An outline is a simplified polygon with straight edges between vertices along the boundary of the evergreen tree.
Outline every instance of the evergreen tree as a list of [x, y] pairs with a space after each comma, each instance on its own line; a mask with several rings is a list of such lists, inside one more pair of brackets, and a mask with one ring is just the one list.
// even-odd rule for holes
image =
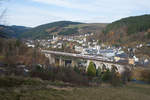
[[93, 62], [90, 62], [90, 63], [87, 70], [88, 75], [93, 77], [96, 76], [96, 68]]
[[96, 71], [96, 76], [99, 77], [101, 76], [101, 73], [102, 71], [100, 67], [98, 67], [98, 69]]
[[110, 81], [111, 79], [111, 73], [109, 69], [107, 69], [102, 75], [101, 79], [106, 82]]

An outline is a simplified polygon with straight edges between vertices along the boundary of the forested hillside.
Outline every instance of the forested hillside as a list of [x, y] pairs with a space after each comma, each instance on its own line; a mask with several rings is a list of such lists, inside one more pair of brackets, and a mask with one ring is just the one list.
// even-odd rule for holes
[[0, 25], [0, 37], [10, 38], [14, 37], [12, 38], [18, 38], [21, 34], [30, 29], [29, 27], [19, 26], [14, 26], [16, 25], [12, 26], [8, 26]]
[[108, 25], [107, 26], [101, 34], [100, 33], [99, 39], [102, 40], [104, 41], [102, 42], [108, 42], [112, 44], [124, 44], [136, 42], [149, 42], [150, 36], [150, 15], [141, 15], [143, 16], [139, 16], [124, 18], [122, 19], [114, 22]]
[[36, 38], [45, 37], [52, 33], [59, 32], [61, 32], [63, 27], [65, 27], [69, 25], [75, 25], [80, 24], [82, 23], [67, 21], [62, 21], [58, 22], [50, 23], [42, 25], [41, 25], [37, 27], [33, 28], [28, 31], [25, 32], [20, 36], [24, 38], [30, 38], [28, 37], [32, 38]]
[[24, 38], [41, 38], [45, 37], [44, 38], [51, 35], [55, 34], [56, 35], [72, 35], [77, 34], [75, 35], [80, 34], [90, 33], [95, 32], [93, 33], [101, 31], [107, 24], [86, 24], [77, 22], [65, 21], [60, 21], [58, 22], [57, 22], [46, 24], [33, 28], [28, 31], [25, 32], [19, 37]]
[[106, 33], [111, 31], [116, 30], [119, 28], [125, 27], [126, 29], [126, 33], [127, 31], [128, 35], [134, 34], [138, 32], [140, 32], [147, 31], [150, 27], [150, 15], [142, 15], [144, 16], [139, 16], [124, 18], [122, 19], [112, 23], [107, 26], [105, 31]]

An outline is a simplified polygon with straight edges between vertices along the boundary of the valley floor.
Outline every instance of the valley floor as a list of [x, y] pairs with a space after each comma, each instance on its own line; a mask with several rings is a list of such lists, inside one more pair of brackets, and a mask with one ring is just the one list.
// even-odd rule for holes
[[[4, 79], [0, 79], [1, 83], [0, 94], [0, 100], [150, 100], [150, 85], [141, 85], [132, 83], [128, 83], [126, 86], [118, 87], [113, 87], [107, 84], [102, 84], [101, 86], [97, 87], [78, 87], [67, 85], [66, 84], [57, 82], [53, 83], [53, 82], [37, 80], [27, 79], [23, 81], [25, 83], [19, 84], [21, 81], [17, 81], [15, 78], [15, 81], [11, 82], [11, 85], [10, 85], [6, 82], [6, 78]], [[7, 83], [4, 84], [3, 85], [2, 80], [3, 80]], [[1, 86], [5, 85], [4, 86], [4, 87]]]

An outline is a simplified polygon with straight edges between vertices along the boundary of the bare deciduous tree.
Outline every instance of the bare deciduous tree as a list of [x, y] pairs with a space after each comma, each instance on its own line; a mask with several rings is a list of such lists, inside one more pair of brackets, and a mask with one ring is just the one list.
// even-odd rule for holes
[[6, 13], [7, 9], [4, 9], [0, 15], [0, 24], [3, 24], [3, 19]]
[[[6, 13], [7, 9], [2, 9], [4, 8], [0, 7], [0, 9], [1, 10], [0, 15], [0, 24], [4, 23], [3, 22], [4, 17]], [[7, 1], [9, 0], [0, 0], [0, 5], [1, 7], [2, 3], [5, 1]]]

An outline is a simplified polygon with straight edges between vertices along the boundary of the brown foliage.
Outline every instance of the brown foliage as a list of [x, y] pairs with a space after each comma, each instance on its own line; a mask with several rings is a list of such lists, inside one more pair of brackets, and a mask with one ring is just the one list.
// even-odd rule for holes
[[60, 81], [67, 82], [74, 84], [81, 85], [87, 85], [85, 86], [89, 85], [88, 82], [88, 78], [85, 76], [74, 71], [73, 68], [69, 67], [49, 67], [45, 69], [42, 68], [38, 66], [34, 66], [37, 67], [30, 72], [31, 77], [38, 77], [44, 80]]
[[150, 69], [139, 68], [135, 68], [132, 72], [132, 78], [136, 78], [137, 80], [141, 80], [146, 82], [150, 82]]
[[36, 50], [37, 51], [36, 54], [36, 59], [34, 56], [34, 49], [30, 48], [28, 48], [25, 44], [18, 40], [12, 39], [0, 39], [0, 53], [2, 57], [3, 55], [3, 62], [9, 65], [12, 65], [20, 63], [20, 64], [24, 64], [29, 65], [33, 64], [33, 59], [35, 59], [36, 63], [41, 64], [45, 64], [48, 60], [40, 51]]

